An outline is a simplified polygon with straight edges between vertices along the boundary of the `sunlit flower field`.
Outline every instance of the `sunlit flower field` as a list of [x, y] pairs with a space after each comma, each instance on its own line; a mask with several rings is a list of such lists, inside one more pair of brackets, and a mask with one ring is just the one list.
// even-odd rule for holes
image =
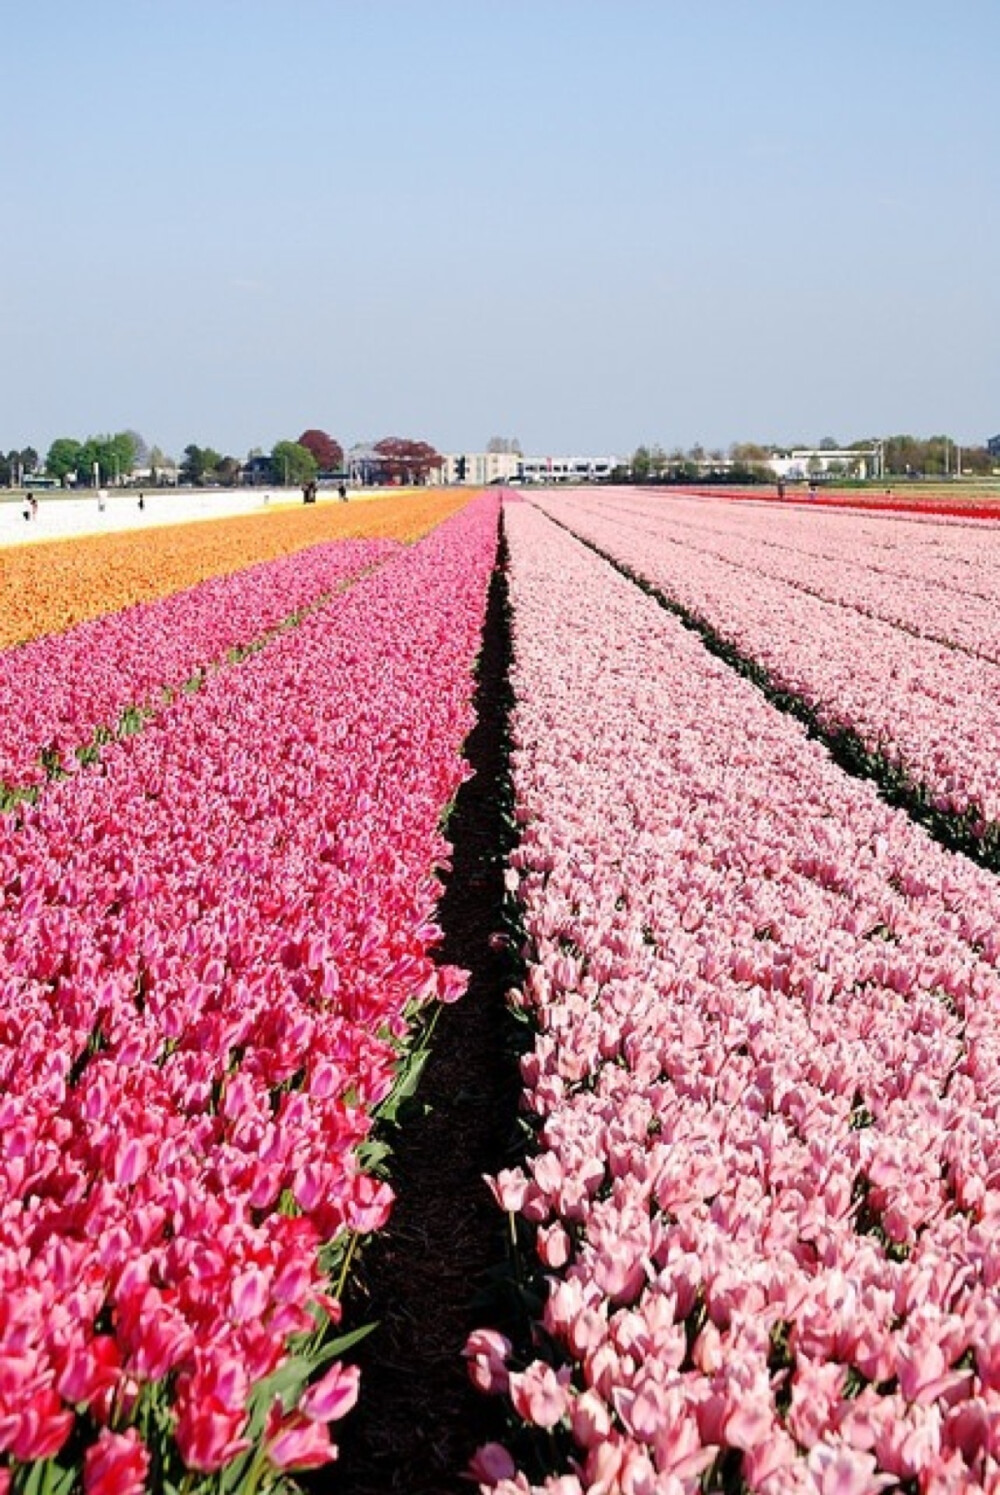
[[459, 1370], [500, 1414], [505, 1434], [470, 1450], [460, 1485], [502, 1495], [876, 1495], [1000, 1491], [1000, 800], [994, 762], [1000, 727], [1000, 528], [988, 518], [755, 503], [710, 495], [591, 489], [511, 493], [430, 492], [17, 548], [0, 556], [0, 1495], [288, 1494], [306, 1471], [335, 1467], [343, 1426], [367, 1393], [353, 1350], [368, 1326], [344, 1316], [359, 1249], [391, 1221], [395, 1193], [384, 1128], [414, 1087], [437, 1008], [465, 1001], [469, 973], [441, 960], [440, 898], [452, 857], [450, 812], [463, 785], [489, 598], [502, 585], [511, 702], [505, 739], [514, 848], [502, 861], [507, 916], [489, 946], [509, 953], [511, 1042], [521, 1053], [511, 1156], [484, 1180], [507, 1284], [492, 1305], [470, 1281], [477, 1317]]

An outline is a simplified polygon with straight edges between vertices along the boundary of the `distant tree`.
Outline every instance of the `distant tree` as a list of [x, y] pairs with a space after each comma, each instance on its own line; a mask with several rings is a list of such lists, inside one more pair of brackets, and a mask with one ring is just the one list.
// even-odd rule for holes
[[286, 485], [299, 486], [314, 480], [317, 474], [318, 466], [315, 456], [308, 448], [297, 442], [285, 440], [277, 443], [272, 450], [271, 459], [275, 475], [275, 480]]
[[210, 478], [215, 478], [217, 468], [222, 461], [222, 454], [211, 448], [202, 448], [195, 444], [189, 444], [184, 450], [179, 470], [180, 481], [195, 486], [201, 486]]
[[511, 438], [495, 436], [488, 441], [486, 448], [487, 453], [522, 455], [521, 445], [517, 438]]
[[819, 449], [825, 451], [831, 451], [840, 449], [838, 441], [834, 438], [830, 436], [824, 436], [819, 443]]
[[132, 467], [146, 467], [151, 465], [150, 458], [150, 449], [140, 432], [130, 429], [122, 434], [131, 439], [133, 455]]
[[977, 445], [962, 449], [961, 456], [962, 471], [963, 475], [978, 476], [987, 476], [993, 472], [995, 460], [987, 446], [983, 445]]
[[[883, 460], [886, 473], [905, 474], [917, 473], [926, 470], [928, 455], [924, 443], [911, 435], [905, 434], [898, 434], [885, 439], [883, 443]], [[873, 443], [868, 442], [869, 450]]]
[[233, 487], [238, 484], [241, 470], [241, 464], [235, 457], [226, 455], [215, 466], [215, 476], [222, 485], [228, 487]]
[[320, 429], [308, 429], [299, 437], [298, 444], [313, 454], [318, 470], [339, 471], [343, 469], [344, 459], [344, 452], [340, 443]]
[[84, 481], [93, 483], [96, 465], [97, 477], [100, 484], [119, 482], [130, 475], [135, 464], [135, 449], [132, 435], [126, 431], [112, 435], [90, 436], [81, 446], [78, 456], [78, 476]]
[[954, 443], [949, 436], [943, 435], [930, 436], [924, 444], [925, 453], [922, 470], [937, 475], [944, 475], [953, 471], [954, 459]]
[[20, 451], [19, 458], [22, 474], [32, 474], [36, 473], [39, 467], [39, 454], [33, 447], [28, 446]]
[[184, 448], [179, 466], [179, 476], [182, 481], [195, 485], [201, 484], [204, 476], [205, 466], [202, 448], [195, 443], [191, 443]]
[[649, 448], [641, 444], [633, 453], [631, 463], [631, 468], [634, 480], [638, 482], [646, 482], [651, 474], [651, 454]]
[[54, 439], [46, 456], [45, 469], [48, 475], [56, 479], [65, 486], [71, 477], [80, 470], [80, 460], [82, 445], [78, 440], [68, 437]]
[[732, 443], [729, 449], [729, 456], [733, 465], [732, 470], [734, 477], [744, 475], [749, 478], [761, 479], [768, 478], [773, 480], [774, 474], [770, 464], [771, 453], [762, 445], [750, 442]]
[[393, 481], [418, 485], [426, 482], [431, 471], [444, 465], [443, 459], [433, 446], [426, 442], [403, 438], [387, 437], [375, 443], [374, 450], [380, 460], [387, 477]]

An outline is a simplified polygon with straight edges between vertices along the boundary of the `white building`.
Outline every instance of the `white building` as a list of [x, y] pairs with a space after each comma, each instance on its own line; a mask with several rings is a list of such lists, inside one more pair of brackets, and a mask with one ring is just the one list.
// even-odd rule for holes
[[501, 453], [488, 452], [451, 454], [446, 457], [442, 471], [442, 481], [446, 483], [484, 486], [494, 483], [584, 483], [609, 478], [620, 460], [613, 456], [590, 457], [580, 456], [527, 456], [517, 453]]
[[815, 449], [797, 449], [772, 454], [767, 464], [781, 480], [801, 481], [816, 477], [837, 476], [865, 478], [876, 473], [876, 452], [865, 450], [819, 448]]
[[466, 452], [446, 455], [439, 480], [446, 484], [465, 484], [479, 487], [516, 480], [518, 465], [522, 459], [518, 453], [496, 452]]

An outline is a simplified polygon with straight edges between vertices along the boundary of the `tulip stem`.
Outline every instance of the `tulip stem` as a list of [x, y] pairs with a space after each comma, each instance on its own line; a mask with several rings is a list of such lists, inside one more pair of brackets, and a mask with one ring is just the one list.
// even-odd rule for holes
[[242, 1495], [256, 1495], [260, 1484], [260, 1479], [267, 1461], [266, 1447], [262, 1439], [256, 1455], [247, 1472], [244, 1482], [241, 1486]]
[[335, 1292], [335, 1296], [338, 1300], [342, 1300], [347, 1277], [355, 1250], [358, 1238], [357, 1232], [352, 1232], [350, 1238]]
[[512, 1259], [515, 1278], [519, 1286], [523, 1286], [523, 1275], [521, 1257], [518, 1244], [516, 1217], [514, 1210], [508, 1210], [508, 1221], [511, 1244]]

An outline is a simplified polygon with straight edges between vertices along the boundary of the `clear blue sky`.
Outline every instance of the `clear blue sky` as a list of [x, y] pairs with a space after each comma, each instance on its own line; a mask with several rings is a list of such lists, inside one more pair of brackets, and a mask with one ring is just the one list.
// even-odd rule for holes
[[727, 447], [732, 440], [805, 441], [906, 432], [980, 442], [1000, 429], [1000, 5], [993, 0], [342, 0], [33, 0], [5, 10], [2, 114], [0, 443], [5, 449], [133, 427], [174, 455], [191, 441], [237, 456], [319, 425], [346, 444], [393, 434], [428, 439], [444, 450], [480, 449], [491, 435], [517, 436], [527, 452], [629, 453], [639, 442]]

